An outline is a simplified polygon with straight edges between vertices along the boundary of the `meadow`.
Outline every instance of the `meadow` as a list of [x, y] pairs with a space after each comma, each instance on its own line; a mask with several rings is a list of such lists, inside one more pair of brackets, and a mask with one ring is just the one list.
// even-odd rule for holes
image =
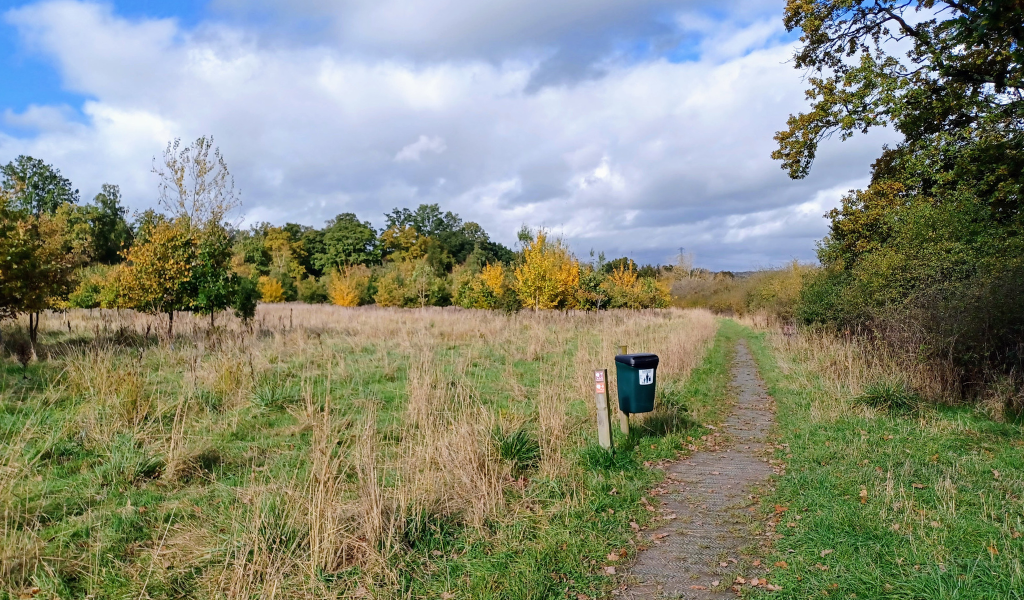
[[[261, 306], [250, 325], [224, 314], [215, 321], [181, 314], [169, 340], [159, 318], [124, 310], [82, 310], [42, 314], [37, 358], [25, 367], [5, 352], [0, 389], [0, 598], [285, 598], [396, 597], [485, 598], [601, 597], [616, 583], [606, 557], [617, 551], [627, 563], [652, 515], [641, 500], [660, 475], [648, 465], [692, 450], [725, 408], [729, 345], [716, 336], [719, 320], [704, 310], [607, 311], [599, 313], [522, 312], [518, 314], [435, 308], [412, 310], [278, 304]], [[658, 411], [635, 423], [632, 437], [617, 435], [618, 451], [613, 458], [594, 444], [593, 368], [611, 368], [618, 345], [660, 354]], [[4, 326], [5, 344], [18, 344], [17, 325]]]

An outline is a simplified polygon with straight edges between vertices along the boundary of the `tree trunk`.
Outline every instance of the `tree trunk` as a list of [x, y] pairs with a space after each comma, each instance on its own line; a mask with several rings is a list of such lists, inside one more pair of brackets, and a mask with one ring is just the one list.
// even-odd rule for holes
[[33, 345], [36, 343], [39, 323], [40, 314], [39, 312], [33, 313], [29, 312], [29, 330], [30, 340]]
[[169, 338], [173, 336], [173, 329], [174, 311], [172, 310], [168, 312], [169, 317], [168, 330], [168, 336]]

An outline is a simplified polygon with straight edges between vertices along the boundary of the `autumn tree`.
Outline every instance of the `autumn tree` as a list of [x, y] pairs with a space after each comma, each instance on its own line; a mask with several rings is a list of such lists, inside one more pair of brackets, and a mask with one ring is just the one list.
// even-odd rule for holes
[[369, 299], [369, 288], [371, 277], [371, 272], [369, 268], [363, 265], [357, 265], [333, 274], [327, 287], [329, 299], [334, 305], [346, 307], [354, 307], [366, 303]]
[[549, 241], [545, 232], [541, 229], [534, 237], [524, 243], [521, 262], [514, 270], [516, 291], [526, 306], [532, 306], [534, 310], [547, 309], [568, 309], [575, 308], [576, 298], [576, 290], [579, 284], [580, 272], [579, 264], [561, 240]]
[[173, 335], [174, 312], [192, 309], [195, 288], [192, 284], [197, 262], [198, 242], [186, 217], [173, 220], [161, 219], [147, 226], [139, 232], [139, 238], [125, 255], [125, 264], [119, 284], [122, 306], [153, 314], [168, 314], [168, 336]]
[[13, 317], [22, 313], [29, 314], [29, 337], [33, 345], [37, 340], [40, 313], [44, 310], [61, 307], [73, 288], [75, 269], [83, 263], [84, 255], [82, 244], [76, 244], [69, 225], [68, 211], [58, 209], [55, 214], [44, 212], [37, 214], [32, 212], [34, 206], [18, 199], [17, 189], [10, 191], [0, 187], [0, 319]]
[[[240, 205], [233, 179], [224, 158], [212, 137], [203, 136], [184, 147], [178, 138], [167, 144], [160, 163], [154, 158], [152, 172], [158, 176], [158, 202], [170, 215], [169, 221], [153, 229], [144, 249], [134, 255], [128, 274], [133, 287], [127, 296], [134, 305], [146, 310], [163, 312], [169, 315], [169, 334], [173, 332], [173, 315], [175, 310], [193, 310], [200, 314], [210, 314], [212, 326], [215, 313], [228, 308], [238, 295], [238, 278], [231, 273], [231, 241], [225, 225], [226, 216]], [[154, 237], [172, 245], [165, 249], [151, 248]], [[161, 256], [169, 260], [165, 268], [157, 267], [150, 260]], [[162, 270], [170, 279], [160, 283], [152, 276]]]

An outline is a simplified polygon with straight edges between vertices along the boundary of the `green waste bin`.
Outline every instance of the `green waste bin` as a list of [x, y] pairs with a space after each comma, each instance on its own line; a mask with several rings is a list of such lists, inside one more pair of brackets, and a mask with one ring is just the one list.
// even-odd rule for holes
[[629, 414], [644, 413], [653, 411], [656, 385], [656, 371], [659, 360], [658, 355], [647, 353], [619, 355], [615, 357], [619, 406], [621, 412]]

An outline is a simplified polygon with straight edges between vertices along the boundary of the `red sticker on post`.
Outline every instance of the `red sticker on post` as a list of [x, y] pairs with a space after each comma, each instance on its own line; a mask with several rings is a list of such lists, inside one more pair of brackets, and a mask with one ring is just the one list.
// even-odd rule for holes
[[604, 394], [605, 392], [605, 383], [602, 381], [598, 381], [600, 382], [596, 382], [596, 393], [599, 394]]
[[595, 371], [595, 382], [604, 382], [604, 371], [602, 370], [597, 370], [599, 371]]

